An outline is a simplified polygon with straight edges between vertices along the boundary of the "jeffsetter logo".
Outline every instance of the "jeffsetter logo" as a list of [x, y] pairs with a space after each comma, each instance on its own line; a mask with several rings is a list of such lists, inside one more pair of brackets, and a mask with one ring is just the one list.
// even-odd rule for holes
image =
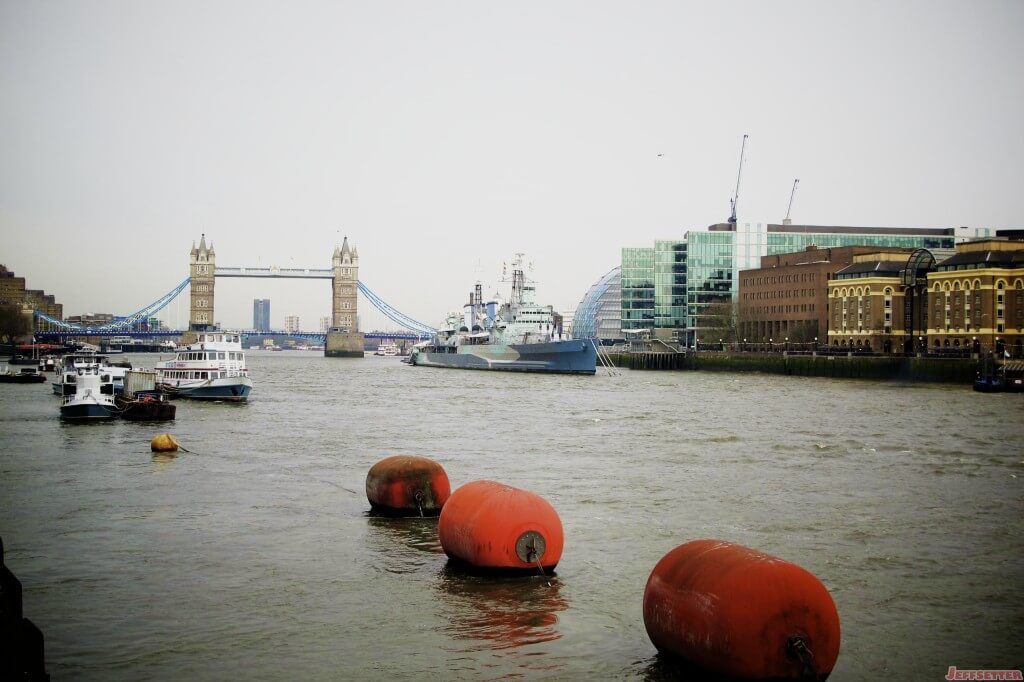
[[1021, 680], [1023, 679], [1021, 670], [958, 670], [956, 666], [949, 666], [945, 680]]

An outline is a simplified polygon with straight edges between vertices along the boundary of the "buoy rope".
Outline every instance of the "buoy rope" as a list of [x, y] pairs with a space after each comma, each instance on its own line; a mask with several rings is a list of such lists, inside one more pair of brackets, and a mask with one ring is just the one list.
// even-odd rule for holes
[[422, 491], [418, 490], [414, 493], [414, 499], [418, 508], [419, 512], [421, 518], [424, 517], [424, 513], [422, 504], [423, 496]]
[[547, 576], [544, 570], [538, 553], [536, 549], [536, 540], [534, 537], [530, 537], [530, 543], [527, 547], [527, 561], [530, 562], [536, 563], [541, 576]]
[[802, 666], [801, 675], [803, 679], [815, 680], [819, 679], [814, 663], [813, 653], [808, 646], [804, 638], [798, 635], [794, 635], [787, 640], [786, 648], [787, 654], [791, 657], [799, 660]]

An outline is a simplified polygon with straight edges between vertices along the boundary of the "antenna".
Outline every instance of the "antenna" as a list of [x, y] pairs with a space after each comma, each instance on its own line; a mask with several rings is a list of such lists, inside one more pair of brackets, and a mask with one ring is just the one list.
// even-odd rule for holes
[[736, 210], [738, 199], [738, 195], [745, 151], [745, 144], [749, 135], [744, 133], [742, 140], [741, 153], [734, 197], [730, 200], [731, 210], [730, 216], [728, 220], [728, 224], [736, 224], [737, 221]]
[[799, 182], [799, 178], [794, 179], [786, 215], [783, 221], [783, 225], [791, 225], [792, 223], [790, 216], [794, 195]]

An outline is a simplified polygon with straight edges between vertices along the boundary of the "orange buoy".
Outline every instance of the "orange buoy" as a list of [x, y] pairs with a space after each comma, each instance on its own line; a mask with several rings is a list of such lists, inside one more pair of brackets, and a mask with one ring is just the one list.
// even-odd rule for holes
[[546, 571], [553, 570], [560, 559], [564, 542], [561, 521], [553, 507], [541, 497], [533, 493], [492, 481], [483, 480], [465, 484], [454, 492], [440, 514], [438, 529], [440, 544], [449, 558], [464, 562], [475, 568], [505, 572], [529, 572], [541, 567]]
[[151, 450], [158, 453], [169, 452], [173, 452], [179, 450], [179, 444], [173, 436], [169, 434], [159, 434], [151, 440]]
[[441, 465], [427, 458], [410, 455], [394, 455], [381, 460], [372, 466], [367, 475], [365, 487], [367, 497], [374, 511], [390, 515], [406, 515], [437, 516], [450, 496], [450, 484], [446, 473]]
[[686, 543], [669, 552], [655, 566], [646, 585], [643, 602], [644, 623], [651, 641], [660, 651], [670, 653], [712, 673], [746, 679], [825, 679], [834, 667], [840, 647], [840, 625], [836, 607], [827, 589], [814, 575], [799, 566], [742, 546], [707, 538]]

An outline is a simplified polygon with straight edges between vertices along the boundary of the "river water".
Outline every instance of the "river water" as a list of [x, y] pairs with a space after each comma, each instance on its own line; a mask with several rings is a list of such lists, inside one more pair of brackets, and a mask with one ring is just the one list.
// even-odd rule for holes
[[[256, 387], [247, 405], [179, 401], [176, 422], [63, 425], [50, 386], [0, 385], [0, 529], [8, 565], [23, 583], [25, 612], [45, 633], [47, 666], [54, 680], [389, 679], [670, 679], [676, 671], [656, 654], [642, 623], [642, 594], [652, 567], [670, 549], [695, 538], [719, 538], [768, 552], [808, 568], [829, 588], [843, 624], [841, 650], [832, 680], [856, 680], [882, 675], [908, 679], [941, 679], [949, 668], [1021, 668], [1024, 656], [1024, 395], [985, 395], [961, 386], [914, 385], [745, 374], [622, 371], [618, 376], [556, 377], [407, 367], [394, 358], [329, 359], [302, 352], [253, 352], [248, 359]], [[436, 519], [387, 520], [370, 517], [364, 491], [366, 471], [379, 459], [398, 452], [429, 457], [443, 464], [454, 487], [474, 479], [492, 479], [533, 491], [553, 503], [565, 528], [565, 551], [554, 578], [484, 579], [451, 570], [436, 539]], [[151, 454], [149, 439], [168, 430], [192, 453]], [[151, 367], [157, 356], [135, 356], [134, 364]]]

